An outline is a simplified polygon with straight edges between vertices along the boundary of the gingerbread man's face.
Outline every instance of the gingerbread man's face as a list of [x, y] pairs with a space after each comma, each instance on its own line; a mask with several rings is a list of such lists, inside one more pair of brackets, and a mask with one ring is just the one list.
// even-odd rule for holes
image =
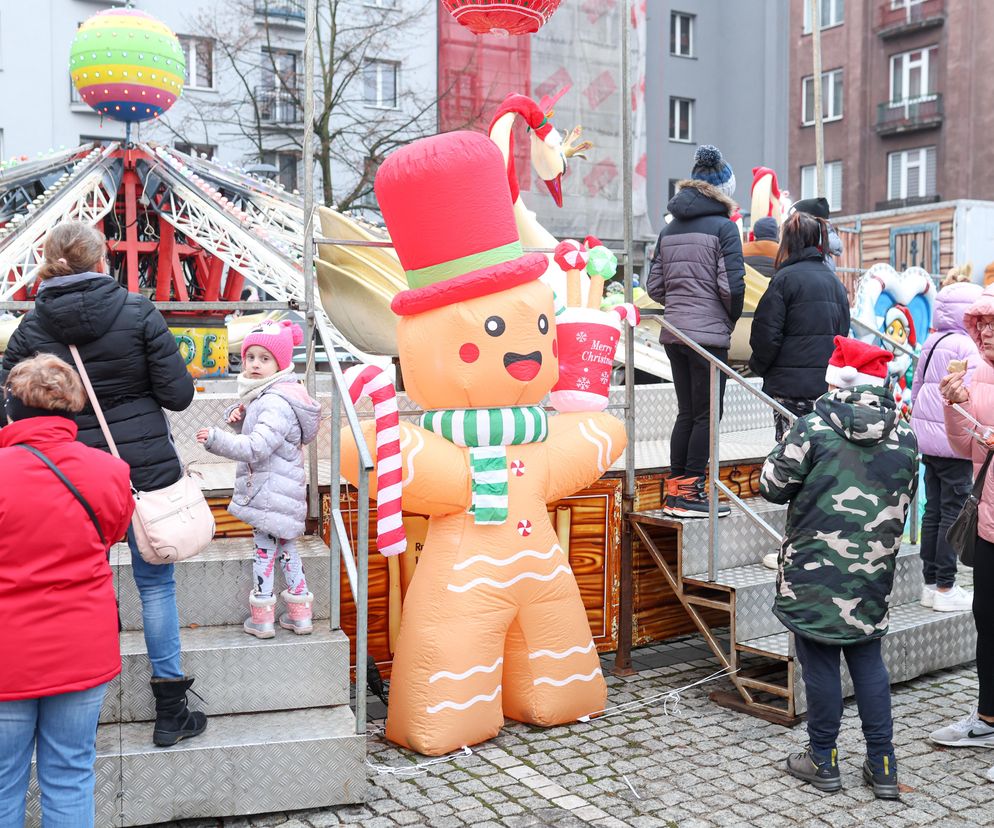
[[557, 382], [559, 372], [556, 342], [553, 294], [548, 286], [536, 280], [507, 290], [401, 318], [398, 325], [398, 345], [405, 386], [410, 398], [426, 409], [491, 407], [538, 404]]

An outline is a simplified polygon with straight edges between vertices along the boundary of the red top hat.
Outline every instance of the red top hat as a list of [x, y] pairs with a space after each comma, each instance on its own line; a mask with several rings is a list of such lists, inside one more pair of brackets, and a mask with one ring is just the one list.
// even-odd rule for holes
[[411, 289], [395, 295], [391, 307], [399, 315], [411, 315], [476, 297], [496, 293], [541, 277], [549, 263], [542, 253], [524, 254], [517, 231], [503, 155], [493, 142], [480, 133], [458, 131], [420, 139], [392, 153], [381, 166], [374, 181], [377, 199]]

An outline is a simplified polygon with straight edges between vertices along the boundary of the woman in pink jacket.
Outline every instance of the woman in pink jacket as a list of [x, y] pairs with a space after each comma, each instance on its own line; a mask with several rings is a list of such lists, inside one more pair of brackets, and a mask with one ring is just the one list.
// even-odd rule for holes
[[[990, 599], [994, 590], [994, 463], [988, 471], [979, 508], [979, 519], [974, 568], [974, 588], [973, 611], [977, 632], [977, 668], [979, 683], [978, 709], [963, 720], [930, 733], [932, 742], [948, 746], [994, 746], [994, 602]], [[943, 411], [949, 444], [960, 456], [972, 459], [976, 475], [986, 458], [988, 449], [973, 436], [974, 425], [951, 406], [955, 402], [986, 426], [994, 428], [994, 285], [984, 291], [964, 315], [965, 328], [980, 350], [981, 362], [974, 373], [969, 388], [965, 383], [965, 371], [952, 372], [942, 379], [938, 388], [947, 404]], [[988, 778], [994, 781], [994, 767], [987, 772]]]

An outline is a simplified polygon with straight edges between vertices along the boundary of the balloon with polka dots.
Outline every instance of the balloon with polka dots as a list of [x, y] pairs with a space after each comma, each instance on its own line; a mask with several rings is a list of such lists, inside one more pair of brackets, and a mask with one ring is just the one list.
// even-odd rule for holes
[[83, 101], [100, 114], [129, 124], [158, 118], [172, 106], [182, 93], [185, 71], [185, 55], [177, 37], [168, 27], [147, 13], [133, 8], [116, 8], [99, 12], [84, 22], [79, 28], [71, 46], [69, 69], [72, 80]]

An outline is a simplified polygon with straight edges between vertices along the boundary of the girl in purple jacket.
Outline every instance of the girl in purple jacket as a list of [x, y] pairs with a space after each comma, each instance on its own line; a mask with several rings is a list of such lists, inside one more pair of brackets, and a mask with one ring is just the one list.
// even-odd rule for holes
[[979, 358], [975, 343], [965, 330], [963, 318], [965, 312], [982, 293], [981, 286], [955, 279], [967, 277], [952, 276], [946, 279], [936, 297], [933, 330], [925, 344], [917, 365], [912, 386], [912, 412], [911, 426], [917, 437], [922, 455], [926, 499], [921, 541], [924, 583], [920, 603], [939, 612], [966, 611], [972, 607], [972, 594], [955, 583], [957, 555], [945, 538], [948, 529], [959, 513], [972, 487], [973, 473], [971, 461], [960, 457], [952, 450], [946, 436], [942, 399], [938, 386], [951, 360], [965, 360], [968, 366], [966, 380], [970, 380]]

